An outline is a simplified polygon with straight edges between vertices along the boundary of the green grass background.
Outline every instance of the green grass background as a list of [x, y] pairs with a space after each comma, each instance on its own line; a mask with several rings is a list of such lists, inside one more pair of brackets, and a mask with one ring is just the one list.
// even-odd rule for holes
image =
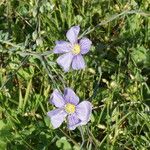
[[[86, 150], [150, 150], [150, 2], [147, 0], [0, 0], [0, 150], [77, 150], [81, 149]], [[55, 88], [63, 91], [64, 87], [69, 87], [73, 88], [80, 98], [80, 100], [89, 100], [93, 105], [93, 109], [91, 119], [87, 126], [83, 126], [81, 135], [78, 129], [71, 131], [68, 130], [65, 123], [58, 129], [53, 129], [49, 119], [46, 114], [48, 111], [53, 109], [53, 106], [48, 103], [49, 97]], [[80, 37], [86, 36], [92, 40], [92, 46], [90, 51], [85, 57], [87, 68], [81, 71], [71, 71], [65, 74], [60, 67], [55, 63], [58, 56], [52, 53], [53, 48], [56, 40], [66, 40], [65, 34], [70, 27], [79, 24], [81, 28]]]

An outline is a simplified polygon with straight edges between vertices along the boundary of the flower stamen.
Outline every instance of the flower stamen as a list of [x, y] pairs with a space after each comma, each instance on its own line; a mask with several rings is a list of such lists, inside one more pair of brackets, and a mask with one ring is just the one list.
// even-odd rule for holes
[[75, 105], [71, 104], [72, 103], [67, 103], [65, 106], [65, 111], [70, 114], [74, 113], [75, 111]]
[[76, 55], [80, 53], [81, 49], [80, 50], [80, 45], [79, 44], [75, 44], [72, 50], [72, 53]]

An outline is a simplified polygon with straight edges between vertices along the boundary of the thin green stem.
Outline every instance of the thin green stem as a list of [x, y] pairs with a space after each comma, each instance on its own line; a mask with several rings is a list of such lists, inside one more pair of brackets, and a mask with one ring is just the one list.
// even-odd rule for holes
[[85, 142], [83, 130], [82, 126], [79, 126], [79, 130], [81, 135], [82, 141], [80, 148], [80, 150], [82, 150]]

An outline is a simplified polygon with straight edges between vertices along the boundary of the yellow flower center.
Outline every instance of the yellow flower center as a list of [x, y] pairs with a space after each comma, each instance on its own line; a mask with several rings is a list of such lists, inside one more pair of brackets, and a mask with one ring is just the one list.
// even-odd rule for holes
[[71, 104], [72, 103], [67, 103], [65, 107], [65, 111], [70, 114], [74, 113], [75, 111], [75, 105]]
[[79, 44], [75, 44], [73, 48], [72, 53], [76, 55], [80, 53], [81, 49], [80, 51], [80, 45]]

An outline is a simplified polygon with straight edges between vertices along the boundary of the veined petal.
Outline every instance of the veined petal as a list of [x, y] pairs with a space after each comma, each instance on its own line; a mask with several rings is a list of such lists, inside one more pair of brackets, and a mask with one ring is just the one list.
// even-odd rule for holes
[[82, 102], [78, 105], [76, 107], [76, 111], [77, 117], [83, 122], [80, 124], [84, 125], [82, 124], [88, 124], [86, 123], [90, 120], [90, 116], [92, 111], [92, 104], [88, 101], [84, 101]]
[[64, 54], [58, 57], [57, 62], [63, 69], [65, 72], [69, 71], [71, 63], [73, 58], [73, 54], [70, 52], [65, 54]]
[[65, 88], [64, 93], [64, 98], [66, 103], [70, 103], [76, 105], [79, 103], [79, 98], [71, 88]]
[[72, 61], [72, 67], [74, 70], [78, 70], [83, 69], [86, 67], [85, 62], [82, 55], [79, 54], [79, 55], [74, 56], [73, 60]]
[[81, 54], [87, 54], [85, 53], [89, 52], [92, 42], [87, 38], [82, 38], [79, 42], [79, 43], [81, 50]]
[[67, 115], [67, 113], [62, 109], [59, 108], [48, 112], [47, 115], [50, 117], [51, 121], [52, 124], [54, 128], [58, 128], [62, 123]]
[[78, 26], [74, 26], [72, 27], [67, 31], [66, 36], [69, 41], [73, 44], [77, 43], [79, 31], [80, 31], [80, 27]]
[[61, 93], [56, 89], [55, 89], [51, 96], [50, 101], [53, 105], [56, 105], [54, 106], [60, 108], [63, 107], [65, 104], [65, 102], [63, 97]]
[[53, 51], [55, 54], [64, 53], [68, 52], [72, 50], [72, 46], [69, 42], [63, 41], [56, 41], [56, 46], [55, 46]]
[[76, 127], [80, 126], [80, 124], [81, 120], [75, 115], [77, 114], [71, 114], [73, 115], [69, 115], [67, 118], [68, 123], [68, 127], [70, 130], [74, 130]]

